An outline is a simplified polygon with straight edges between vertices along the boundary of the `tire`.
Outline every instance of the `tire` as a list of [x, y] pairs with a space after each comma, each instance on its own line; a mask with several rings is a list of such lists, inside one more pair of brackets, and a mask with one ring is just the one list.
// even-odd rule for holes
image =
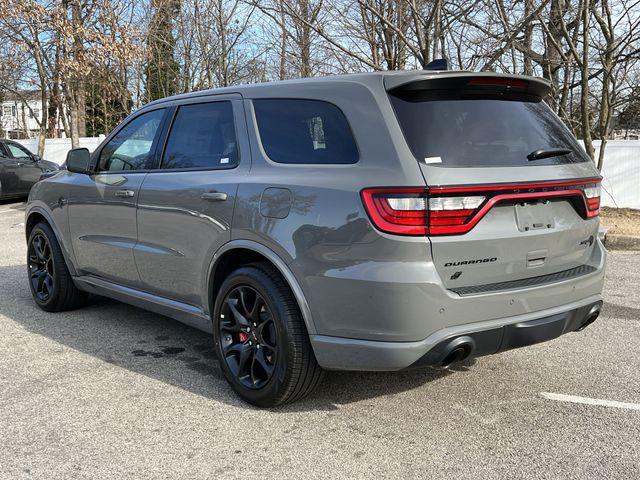
[[[235, 392], [246, 402], [259, 407], [273, 407], [299, 400], [310, 394], [320, 383], [324, 373], [315, 358], [306, 328], [297, 303], [289, 287], [277, 270], [264, 262], [241, 267], [230, 274], [219, 288], [215, 304], [213, 319], [214, 345], [223, 374]], [[249, 322], [249, 330], [244, 331], [242, 320], [237, 318], [243, 318]], [[263, 305], [259, 302], [258, 296], [262, 297]], [[255, 296], [255, 304], [250, 298]]]
[[27, 271], [31, 293], [38, 307], [48, 312], [57, 312], [75, 309], [84, 305], [87, 295], [76, 287], [66, 264], [59, 244], [53, 231], [47, 223], [39, 222], [32, 230], [29, 236], [27, 258]]

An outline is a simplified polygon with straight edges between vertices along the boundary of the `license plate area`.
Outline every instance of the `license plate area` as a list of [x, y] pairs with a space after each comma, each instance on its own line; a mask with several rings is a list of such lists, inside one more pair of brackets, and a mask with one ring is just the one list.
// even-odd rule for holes
[[539, 201], [541, 202], [519, 203], [515, 205], [515, 214], [517, 226], [520, 232], [524, 232], [534, 230], [542, 230], [555, 228], [555, 221], [552, 208], [549, 201]]

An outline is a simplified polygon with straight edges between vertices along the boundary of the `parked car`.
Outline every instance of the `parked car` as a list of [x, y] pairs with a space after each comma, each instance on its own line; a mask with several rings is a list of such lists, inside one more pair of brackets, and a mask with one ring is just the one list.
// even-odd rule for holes
[[31, 188], [35, 183], [56, 173], [60, 169], [57, 164], [42, 159], [37, 155], [32, 153], [27, 149], [18, 143], [8, 140], [0, 139], [0, 199], [5, 199], [27, 197]]
[[597, 318], [602, 302], [605, 251], [597, 236], [601, 179], [596, 168], [561, 121], [543, 101], [551, 86], [543, 79], [486, 72], [416, 71], [371, 73], [230, 87], [175, 96], [148, 104], [122, 122], [90, 156], [86, 148], [70, 151], [66, 171], [34, 186], [26, 211], [29, 284], [37, 306], [53, 312], [81, 306], [87, 292], [107, 296], [163, 314], [211, 333], [221, 370], [234, 390], [249, 403], [264, 407], [299, 400], [317, 387], [324, 369], [383, 371], [430, 365], [445, 367], [467, 359], [549, 340], [565, 333], [581, 330]]

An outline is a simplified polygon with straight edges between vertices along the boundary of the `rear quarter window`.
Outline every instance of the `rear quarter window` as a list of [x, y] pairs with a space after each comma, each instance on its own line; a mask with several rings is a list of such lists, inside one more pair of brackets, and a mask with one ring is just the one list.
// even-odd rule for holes
[[339, 108], [328, 102], [313, 100], [291, 99], [259, 99], [253, 101], [255, 114], [262, 146], [268, 157], [274, 162], [290, 164], [351, 164], [358, 162], [358, 150], [346, 117]]

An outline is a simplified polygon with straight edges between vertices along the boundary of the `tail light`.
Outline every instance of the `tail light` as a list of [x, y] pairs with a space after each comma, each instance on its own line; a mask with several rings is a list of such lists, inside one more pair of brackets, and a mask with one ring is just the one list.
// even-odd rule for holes
[[594, 217], [599, 215], [601, 192], [601, 186], [599, 182], [593, 185], [585, 187], [583, 191], [586, 198], [587, 204], [587, 217]]
[[402, 189], [365, 189], [362, 193], [363, 201], [370, 217], [376, 228], [384, 232], [401, 235], [429, 235], [428, 223], [427, 192], [425, 188], [404, 188]]
[[441, 228], [463, 225], [469, 221], [469, 220], [484, 201], [485, 196], [456, 196], [454, 197], [431, 197], [428, 199], [429, 215], [429, 226], [432, 231], [434, 227]]
[[369, 188], [362, 191], [363, 202], [370, 218], [377, 229], [390, 234], [419, 236], [430, 235], [454, 235], [467, 233], [479, 222], [494, 205], [501, 202], [531, 200], [558, 197], [562, 197], [580, 200], [583, 208], [578, 203], [578, 210], [586, 219], [599, 215], [600, 197], [600, 179], [587, 180], [547, 183], [480, 186], [414, 188]]

